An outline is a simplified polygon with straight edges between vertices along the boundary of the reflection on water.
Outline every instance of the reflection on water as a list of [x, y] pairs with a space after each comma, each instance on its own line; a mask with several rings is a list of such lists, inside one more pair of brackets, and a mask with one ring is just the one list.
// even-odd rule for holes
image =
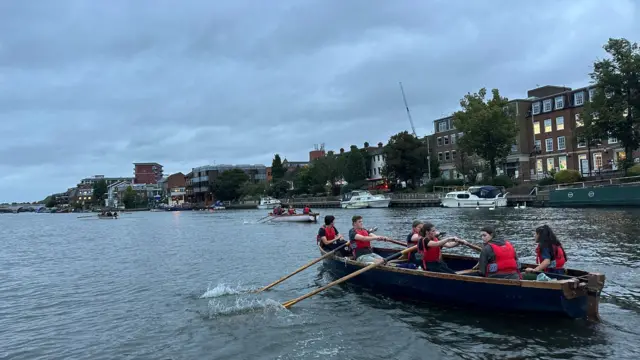
[[[638, 232], [640, 228], [640, 210], [594, 209], [459, 209], [425, 208], [421, 209], [375, 209], [359, 210], [321, 209], [321, 216], [335, 214], [338, 229], [346, 235], [353, 214], [363, 214], [366, 226], [379, 226], [377, 233], [404, 240], [413, 219], [433, 221], [440, 230], [480, 244], [479, 229], [486, 224], [495, 225], [501, 235], [513, 242], [524, 261], [534, 262], [533, 230], [544, 222], [552, 227], [568, 252], [570, 267], [606, 273], [607, 279], [600, 310], [603, 322], [596, 325], [585, 321], [499, 314], [470, 308], [414, 303], [384, 296], [347, 284], [336, 286], [286, 310], [278, 304], [308, 292], [333, 280], [320, 263], [263, 293], [256, 294], [251, 291], [272, 282], [319, 256], [314, 237], [320, 224], [257, 223], [265, 211], [244, 211], [145, 213], [124, 214], [118, 221], [84, 221], [73, 215], [32, 214], [0, 215], [0, 235], [4, 242], [0, 250], [0, 358], [58, 359], [91, 357], [96, 358], [250, 358], [283, 359], [329, 358], [342, 359], [386, 358], [403, 359], [430, 358], [495, 359], [512, 358], [559, 359], [598, 358], [639, 359], [640, 300]], [[467, 247], [445, 250], [475, 256]]]

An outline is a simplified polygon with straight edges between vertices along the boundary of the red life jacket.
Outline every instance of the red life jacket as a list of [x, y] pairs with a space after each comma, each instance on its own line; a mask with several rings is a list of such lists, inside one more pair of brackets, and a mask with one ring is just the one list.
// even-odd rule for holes
[[[335, 239], [336, 235], [335, 228], [332, 226], [328, 227], [325, 225], [324, 225], [321, 227], [325, 229], [325, 237], [326, 237], [328, 241], [333, 240]], [[317, 236], [317, 243], [320, 243], [321, 241], [321, 237], [319, 236]]]
[[[545, 272], [549, 269], [563, 269], [566, 262], [564, 251], [561, 247], [556, 245], [551, 245], [554, 253], [554, 260], [552, 260], [550, 265], [544, 270]], [[538, 244], [536, 251], [536, 263], [539, 264], [543, 261], [541, 254], [540, 245]]]
[[422, 254], [423, 268], [427, 269], [426, 263], [431, 262], [435, 262], [440, 261], [441, 253], [441, 247], [428, 247], [428, 242], [432, 240], [425, 238], [420, 239], [421, 248], [418, 248], [418, 252]]
[[[494, 263], [487, 264], [487, 267], [485, 273], [485, 277], [495, 274], [505, 274], [520, 273], [516, 259], [516, 254], [515, 250], [509, 241], [505, 241], [505, 246], [500, 246], [494, 243], [489, 242], [488, 244], [492, 247], [495, 255], [495, 259]], [[489, 269], [492, 264], [497, 264], [497, 271], [490, 272]]]
[[288, 210], [288, 214], [291, 215], [293, 215], [295, 212], [296, 211], [292, 208]]
[[[354, 257], [356, 257], [356, 251], [360, 249], [370, 249], [370, 242], [367, 241], [355, 240], [351, 242], [351, 249], [352, 247]], [[355, 232], [360, 235], [363, 236], [369, 236], [369, 234], [367, 230], [363, 229], [356, 229]]]
[[309, 214], [310, 212], [310, 208], [306, 207], [305, 207], [303, 211], [303, 214]]

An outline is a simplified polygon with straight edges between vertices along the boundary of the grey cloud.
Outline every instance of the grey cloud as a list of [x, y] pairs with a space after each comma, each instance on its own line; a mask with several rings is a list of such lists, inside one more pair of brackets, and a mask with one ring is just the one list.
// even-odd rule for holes
[[[533, 2], [479, 1], [332, 1], [308, 0], [268, 2], [248, 1], [115, 1], [99, 2], [45, 0], [36, 2], [0, 1], [0, 119], [4, 128], [0, 135], [0, 186], [17, 189], [0, 197], [0, 201], [37, 199], [73, 185], [79, 179], [93, 174], [130, 175], [133, 161], [158, 161], [169, 171], [184, 171], [208, 163], [269, 163], [275, 151], [293, 160], [305, 160], [313, 144], [325, 142], [329, 149], [386, 141], [390, 135], [409, 128], [397, 81], [404, 84], [414, 120], [422, 136], [431, 129], [431, 121], [456, 109], [462, 96], [483, 86], [499, 88], [509, 98], [526, 97], [526, 90], [538, 84], [585, 85], [592, 60], [603, 55], [601, 48], [607, 38], [639, 34], [638, 9], [634, 1]], [[35, 169], [49, 169], [47, 178], [40, 177]]]

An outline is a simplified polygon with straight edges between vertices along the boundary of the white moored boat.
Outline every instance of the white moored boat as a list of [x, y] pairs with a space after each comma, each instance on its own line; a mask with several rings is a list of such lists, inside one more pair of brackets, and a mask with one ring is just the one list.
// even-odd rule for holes
[[478, 208], [485, 208], [506, 207], [507, 205], [506, 193], [503, 194], [501, 189], [493, 186], [470, 186], [467, 190], [450, 192], [441, 200], [441, 205], [444, 207], [455, 207]]
[[391, 199], [383, 195], [372, 195], [369, 191], [363, 190], [355, 190], [345, 195], [345, 198], [341, 202], [341, 208], [348, 209], [373, 208], [384, 208], [389, 207]]
[[281, 205], [281, 201], [277, 199], [270, 197], [262, 197], [257, 207], [261, 210], [272, 209], [277, 206]]
[[317, 218], [320, 213], [313, 213], [309, 214], [299, 214], [287, 215], [289, 214], [282, 215], [278, 215], [274, 216], [273, 214], [269, 214], [271, 221], [276, 222], [317, 222]]

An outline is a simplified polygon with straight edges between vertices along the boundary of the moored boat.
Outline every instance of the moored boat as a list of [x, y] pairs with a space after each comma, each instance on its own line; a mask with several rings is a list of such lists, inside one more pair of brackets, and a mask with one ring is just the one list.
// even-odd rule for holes
[[376, 208], [386, 208], [390, 206], [391, 199], [383, 195], [372, 195], [369, 191], [363, 190], [355, 190], [345, 195], [345, 199], [340, 202], [341, 208], [346, 209]]
[[291, 215], [287, 214], [281, 215], [273, 215], [271, 212], [269, 215], [271, 221], [276, 222], [317, 222], [317, 218], [319, 215], [319, 213], [301, 214], [295, 214]]
[[441, 201], [441, 205], [444, 207], [455, 207], [478, 208], [484, 208], [507, 207], [507, 193], [502, 193], [501, 189], [494, 186], [470, 186], [467, 190], [461, 191], [455, 191], [447, 193]]
[[258, 203], [257, 208], [261, 210], [272, 209], [277, 206], [281, 205], [281, 201], [277, 199], [270, 197], [262, 197], [260, 200], [259, 205]]
[[118, 216], [108, 215], [98, 215], [98, 218], [101, 219], [118, 219]]
[[[599, 320], [598, 310], [600, 294], [606, 277], [602, 274], [570, 269], [565, 276], [561, 275], [546, 274], [553, 281], [516, 280], [489, 278], [459, 274], [438, 273], [397, 267], [387, 264], [365, 272], [348, 280], [354, 284], [363, 286], [377, 292], [413, 300], [470, 306], [477, 309], [490, 309], [495, 311], [537, 313], [553, 315], [560, 315], [570, 318], [583, 318]], [[368, 265], [333, 255], [324, 260], [324, 265], [335, 276], [342, 277], [359, 270]], [[443, 259], [451, 269], [458, 271], [472, 269], [477, 263], [477, 258], [466, 256], [443, 254]], [[397, 252], [398, 249], [374, 248], [374, 252], [386, 257]], [[321, 254], [327, 254], [320, 247]], [[529, 268], [534, 265], [524, 265]]]

